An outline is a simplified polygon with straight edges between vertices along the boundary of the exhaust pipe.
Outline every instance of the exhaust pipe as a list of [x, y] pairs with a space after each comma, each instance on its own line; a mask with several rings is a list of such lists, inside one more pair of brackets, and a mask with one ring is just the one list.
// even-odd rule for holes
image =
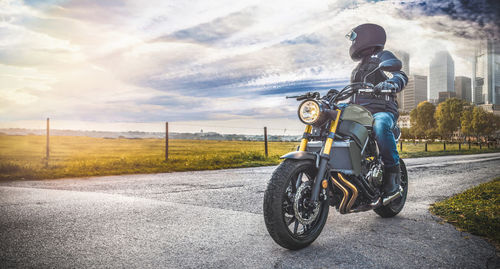
[[[343, 195], [339, 208], [339, 212], [342, 214], [350, 213], [354, 212], [351, 209], [358, 196], [358, 191], [356, 187], [346, 179], [339, 173], [337, 175], [341, 182], [340, 182], [332, 176], [331, 178], [334, 184], [335, 185], [342, 191]], [[350, 200], [349, 198], [350, 195]]]
[[346, 203], [347, 199], [349, 195], [349, 191], [332, 176], [331, 177], [331, 178], [335, 186], [336, 186], [342, 191], [343, 195], [339, 208], [339, 212], [342, 214], [344, 214], [347, 212], [345, 211]]
[[376, 201], [370, 204], [365, 204], [367, 205], [360, 206], [353, 210], [351, 211], [354, 213], [362, 212], [374, 209], [382, 205], [382, 199], [380, 198], [379, 197]]
[[346, 213], [350, 213], [352, 212], [351, 209], [358, 196], [358, 191], [356, 187], [350, 182], [343, 177], [342, 174], [338, 173], [338, 175], [343, 184], [349, 188], [352, 192], [352, 195], [347, 206], [345, 210]]

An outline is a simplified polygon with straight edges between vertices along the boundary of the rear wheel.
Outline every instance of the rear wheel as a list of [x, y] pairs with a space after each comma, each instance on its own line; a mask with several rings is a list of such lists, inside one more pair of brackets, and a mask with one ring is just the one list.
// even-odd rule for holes
[[403, 189], [403, 193], [401, 197], [393, 201], [387, 205], [385, 206], [381, 206], [373, 210], [377, 213], [377, 214], [384, 218], [389, 218], [394, 216], [398, 214], [403, 208], [407, 197], [408, 187], [408, 176], [405, 164], [402, 159], [400, 159], [401, 181], [401, 186]]
[[273, 174], [268, 184], [264, 197], [264, 218], [267, 229], [274, 241], [283, 247], [294, 250], [304, 248], [313, 242], [320, 234], [326, 222], [329, 209], [328, 201], [324, 199], [314, 204], [310, 202], [312, 184], [317, 172], [314, 162], [307, 160], [299, 160], [287, 159], [279, 165]]

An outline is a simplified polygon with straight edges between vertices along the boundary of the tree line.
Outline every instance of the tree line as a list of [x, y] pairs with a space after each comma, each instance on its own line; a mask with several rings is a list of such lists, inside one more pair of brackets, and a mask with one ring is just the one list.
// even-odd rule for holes
[[467, 141], [476, 140], [474, 141], [490, 140], [496, 136], [496, 132], [500, 130], [500, 116], [498, 116], [486, 111], [482, 108], [457, 98], [450, 98], [436, 106], [430, 102], [426, 101], [419, 103], [417, 107], [410, 112], [410, 128], [403, 128], [402, 133], [402, 137], [406, 139], [435, 139], [440, 138], [444, 140], [451, 140], [454, 134], [458, 134], [460, 140]]

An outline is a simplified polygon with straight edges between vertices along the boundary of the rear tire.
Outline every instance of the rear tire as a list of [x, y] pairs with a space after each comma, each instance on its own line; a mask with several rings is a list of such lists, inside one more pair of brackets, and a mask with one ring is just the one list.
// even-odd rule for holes
[[377, 214], [384, 218], [388, 218], [396, 216], [403, 208], [407, 197], [408, 189], [408, 176], [405, 164], [402, 159], [400, 159], [401, 181], [401, 186], [403, 189], [403, 196], [393, 201], [387, 205], [385, 206], [381, 206], [373, 210], [377, 213]]
[[[311, 244], [320, 234], [327, 220], [329, 209], [328, 199], [320, 202], [319, 211], [313, 222], [307, 225], [300, 223], [294, 214], [295, 210], [289, 208], [289, 204], [296, 193], [298, 186], [306, 183], [297, 184], [297, 182], [303, 182], [303, 176], [307, 176], [307, 180], [314, 180], [317, 170], [313, 161], [309, 160], [301, 160], [285, 159], [274, 172], [269, 182], [264, 196], [263, 207], [264, 218], [267, 230], [275, 242], [281, 246], [288, 249], [295, 250], [303, 248]], [[302, 225], [302, 230], [298, 231], [298, 225]], [[292, 230], [289, 229], [292, 225]]]

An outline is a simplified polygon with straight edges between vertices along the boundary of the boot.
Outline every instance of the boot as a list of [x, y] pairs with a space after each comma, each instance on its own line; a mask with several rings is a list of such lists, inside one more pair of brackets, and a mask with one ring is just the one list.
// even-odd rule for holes
[[393, 195], [398, 192], [400, 188], [401, 176], [400, 166], [399, 164], [395, 166], [390, 168], [384, 169], [385, 170], [383, 176], [383, 185], [384, 197], [388, 197]]

